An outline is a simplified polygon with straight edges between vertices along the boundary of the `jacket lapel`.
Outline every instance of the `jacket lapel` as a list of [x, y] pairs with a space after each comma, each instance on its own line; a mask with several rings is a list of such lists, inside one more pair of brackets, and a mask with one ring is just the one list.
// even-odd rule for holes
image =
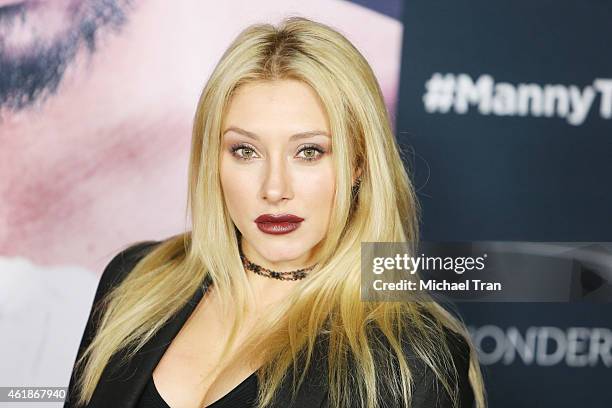
[[106, 408], [111, 406], [115, 408], [134, 408], [150, 376], [168, 347], [171, 343], [204, 295], [210, 281], [208, 279], [178, 313], [163, 326], [135, 355], [127, 364], [119, 365], [120, 356], [116, 355], [110, 360], [102, 375], [88, 407], [93, 408]]
[[[121, 355], [115, 355], [104, 370], [97, 387], [88, 406], [90, 408], [106, 408], [110, 406], [117, 408], [135, 408], [139, 398], [154, 369], [169, 346], [202, 298], [210, 283], [208, 278], [202, 286], [176, 315], [161, 328], [135, 355], [132, 359], [122, 365], [119, 364]], [[325, 359], [321, 354], [316, 354], [315, 361], [310, 366], [304, 381], [297, 394], [295, 400], [291, 402], [291, 388], [292, 374], [288, 375], [285, 382], [281, 385], [273, 408], [313, 408], [322, 407], [326, 400], [327, 388], [325, 383], [327, 379]]]

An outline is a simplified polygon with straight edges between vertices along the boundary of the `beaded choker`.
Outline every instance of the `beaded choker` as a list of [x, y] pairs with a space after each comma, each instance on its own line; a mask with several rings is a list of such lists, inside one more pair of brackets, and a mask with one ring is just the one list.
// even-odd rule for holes
[[247, 259], [240, 249], [240, 255], [245, 269], [249, 270], [259, 275], [280, 280], [298, 280], [302, 279], [306, 276], [308, 271], [312, 270], [314, 266], [293, 271], [281, 272], [271, 270], [263, 267], [254, 263]]

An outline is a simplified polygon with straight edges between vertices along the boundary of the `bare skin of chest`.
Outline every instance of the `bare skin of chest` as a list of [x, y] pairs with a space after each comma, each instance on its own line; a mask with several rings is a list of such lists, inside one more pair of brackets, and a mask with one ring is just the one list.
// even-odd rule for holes
[[[255, 362], [242, 358], [228, 366], [220, 368], [216, 366], [228, 335], [228, 321], [217, 312], [214, 296], [206, 294], [168, 348], [153, 372], [155, 385], [163, 399], [173, 408], [197, 408], [209, 406], [227, 394], [256, 370]], [[239, 340], [231, 352], [232, 356], [240, 353], [240, 344], [247, 338], [249, 323], [238, 335]]]

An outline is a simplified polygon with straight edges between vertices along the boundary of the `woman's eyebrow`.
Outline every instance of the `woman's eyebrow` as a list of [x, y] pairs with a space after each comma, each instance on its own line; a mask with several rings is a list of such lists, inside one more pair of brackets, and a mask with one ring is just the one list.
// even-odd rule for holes
[[[331, 137], [327, 132], [318, 130], [314, 130], [310, 131], [302, 132], [292, 135], [289, 139], [291, 141], [311, 137], [315, 136], [320, 135], [328, 137]], [[223, 133], [224, 134], [230, 131], [233, 131], [255, 140], [259, 140], [259, 136], [252, 132], [239, 128], [240, 127], [231, 126], [226, 129]]]

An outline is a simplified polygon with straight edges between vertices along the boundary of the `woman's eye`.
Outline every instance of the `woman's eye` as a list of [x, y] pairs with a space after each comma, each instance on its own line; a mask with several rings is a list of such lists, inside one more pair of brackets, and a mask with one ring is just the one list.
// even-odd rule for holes
[[[240, 144], [231, 147], [231, 151], [232, 155], [242, 160], [249, 160], [253, 157], [250, 157], [255, 153], [254, 149], [246, 145]], [[242, 150], [244, 152], [241, 154], [237, 154], [237, 152]]]
[[[301, 160], [309, 162], [318, 160], [324, 155], [325, 151], [320, 147], [316, 145], [309, 145], [301, 148], [298, 152], [298, 156]], [[244, 144], [236, 144], [231, 147], [231, 154], [235, 157], [242, 160], [251, 160], [256, 153], [254, 148]]]
[[321, 158], [325, 152], [323, 149], [318, 146], [314, 145], [310, 145], [312, 146], [306, 146], [302, 148], [299, 152], [300, 153], [304, 153], [304, 157], [299, 157], [302, 159], [306, 161], [313, 161], [317, 160]]

